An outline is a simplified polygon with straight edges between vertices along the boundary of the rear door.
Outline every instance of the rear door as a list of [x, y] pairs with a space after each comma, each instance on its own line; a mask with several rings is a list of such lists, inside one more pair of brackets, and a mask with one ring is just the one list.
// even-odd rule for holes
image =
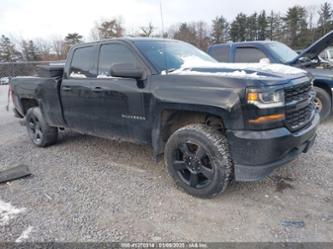
[[98, 46], [94, 45], [89, 46], [79, 47], [73, 51], [68, 72], [64, 77], [61, 86], [60, 91], [63, 108], [64, 118], [69, 127], [82, 132], [87, 133], [94, 130], [96, 119], [96, 103], [95, 96], [91, 88], [93, 81], [96, 80], [97, 74]]

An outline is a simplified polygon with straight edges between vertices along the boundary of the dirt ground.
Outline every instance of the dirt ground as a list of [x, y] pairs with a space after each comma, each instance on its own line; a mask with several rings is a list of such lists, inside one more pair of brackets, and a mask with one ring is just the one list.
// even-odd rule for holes
[[101, 139], [68, 132], [61, 133], [59, 144], [43, 149], [34, 147], [29, 141], [25, 127], [21, 126], [11, 112], [5, 112], [7, 87], [0, 85], [0, 170], [23, 164], [29, 165], [33, 176], [0, 185], [0, 241], [176, 241], [289, 241], [302, 242], [333, 241], [333, 119], [320, 126], [316, 143], [309, 153], [301, 155], [297, 160], [273, 173], [274, 177], [253, 183], [235, 183], [222, 195], [210, 200], [204, 200], [191, 197], [175, 187], [162, 162], [153, 161], [151, 147]]

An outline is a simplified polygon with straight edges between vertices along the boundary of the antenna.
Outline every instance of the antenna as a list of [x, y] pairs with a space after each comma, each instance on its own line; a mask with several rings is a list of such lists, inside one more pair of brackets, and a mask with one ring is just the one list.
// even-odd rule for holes
[[160, 10], [161, 24], [161, 38], [164, 38], [164, 21], [162, 7], [162, 1], [160, 1]]
[[[162, 0], [160, 2], [160, 8], [161, 24], [161, 38], [164, 38], [164, 21], [162, 7]], [[165, 73], [168, 74], [168, 65], [167, 60], [166, 47], [164, 41], [161, 41], [164, 43], [163, 50], [164, 59], [165, 67]]]

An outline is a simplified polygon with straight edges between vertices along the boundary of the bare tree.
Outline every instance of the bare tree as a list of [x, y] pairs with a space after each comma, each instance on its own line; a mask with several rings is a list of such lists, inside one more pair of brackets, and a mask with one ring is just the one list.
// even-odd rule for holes
[[143, 37], [150, 37], [152, 36], [155, 29], [156, 28], [152, 25], [151, 21], [148, 25], [149, 26], [144, 26], [140, 27], [141, 32], [140, 33], [139, 35]]
[[195, 44], [196, 46], [204, 51], [207, 51], [209, 44], [208, 26], [207, 23], [203, 22], [204, 21], [200, 21], [195, 23], [194, 24], [196, 36], [196, 40]]
[[56, 39], [52, 41], [53, 45], [53, 51], [55, 55], [56, 59], [61, 60], [65, 59], [67, 54], [66, 53], [66, 47], [65, 42], [64, 40]]
[[174, 32], [173, 37], [175, 39], [180, 40], [191, 43], [194, 45], [196, 45], [196, 32], [195, 28], [193, 24], [183, 23], [181, 23], [178, 27], [176, 31]]

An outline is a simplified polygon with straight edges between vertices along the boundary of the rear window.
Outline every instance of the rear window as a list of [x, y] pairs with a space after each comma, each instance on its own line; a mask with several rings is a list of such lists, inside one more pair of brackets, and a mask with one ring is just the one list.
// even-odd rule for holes
[[229, 62], [229, 48], [226, 46], [215, 46], [217, 47], [212, 47], [210, 51], [209, 52], [210, 55], [218, 61], [221, 62]]
[[74, 78], [95, 78], [97, 75], [97, 47], [93, 46], [89, 46], [89, 47], [76, 48], [73, 54], [72, 60], [69, 72], [69, 77]]
[[238, 48], [236, 49], [235, 58], [235, 62], [242, 63], [256, 63], [260, 62], [261, 59], [266, 58], [267, 58], [265, 54], [261, 51], [259, 49], [253, 48]]

